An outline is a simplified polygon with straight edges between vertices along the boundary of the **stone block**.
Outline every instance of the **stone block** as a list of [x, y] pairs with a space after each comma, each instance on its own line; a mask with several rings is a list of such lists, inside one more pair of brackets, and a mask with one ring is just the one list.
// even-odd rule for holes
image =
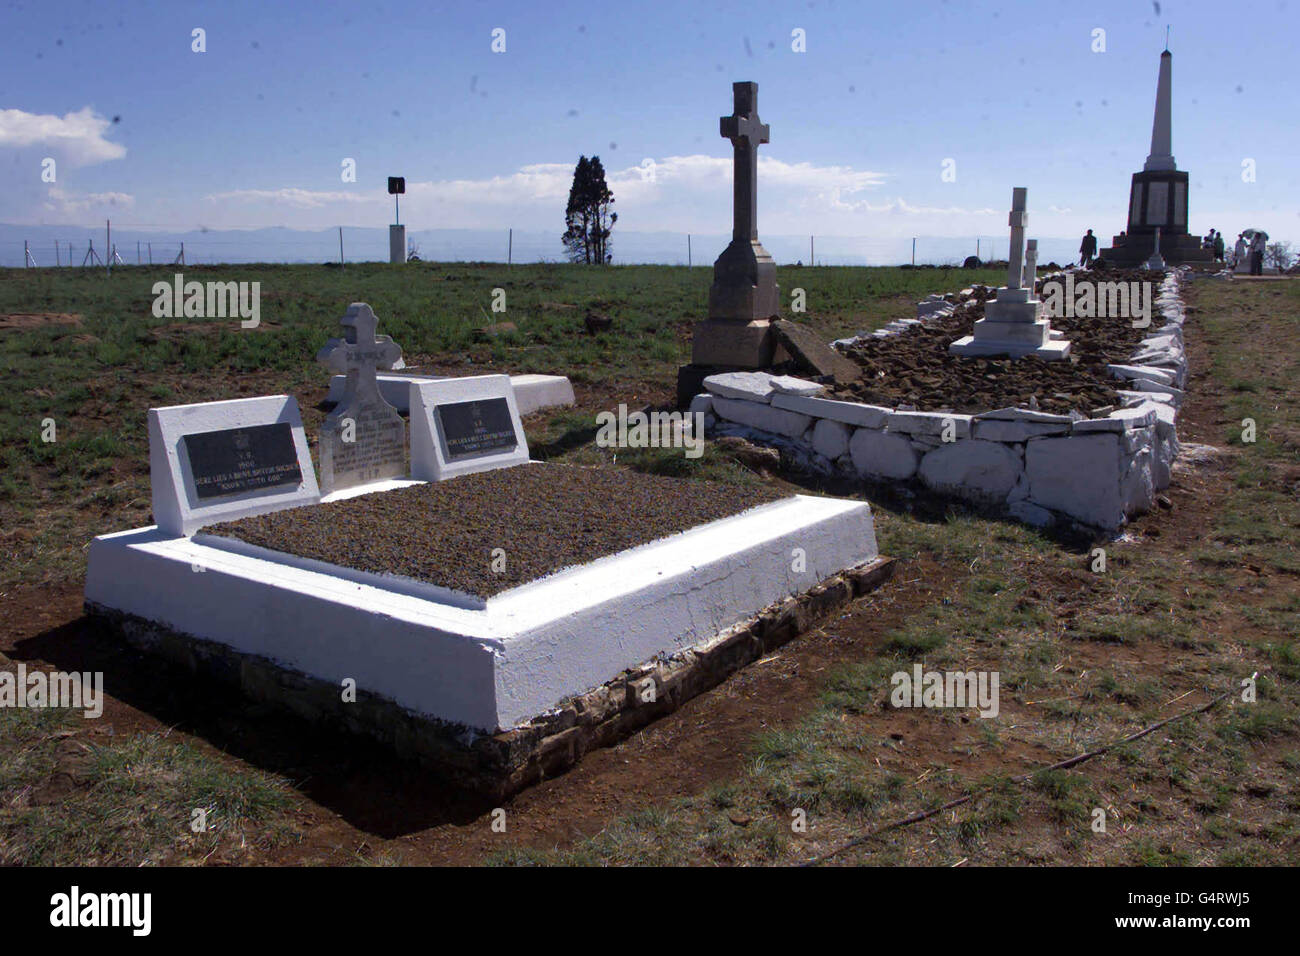
[[848, 450], [852, 430], [845, 424], [828, 419], [820, 419], [815, 422], [813, 430], [812, 446], [816, 453], [832, 460], [838, 458]]
[[715, 413], [724, 419], [760, 430], [793, 438], [799, 438], [813, 421], [810, 416], [780, 409], [764, 403], [731, 399], [715, 395], [713, 403]]
[[1001, 503], [1016, 485], [1021, 473], [1022, 466], [1019, 455], [1001, 443], [973, 439], [944, 444], [925, 455], [919, 466], [919, 478], [931, 490], [982, 503]]
[[774, 392], [777, 393], [808, 397], [823, 394], [826, 386], [787, 375], [771, 376], [770, 384]]
[[774, 342], [770, 321], [766, 319], [747, 321], [733, 321], [718, 319], [709, 319], [695, 324], [693, 328], [692, 351], [692, 365], [732, 366], [737, 368], [758, 369], [769, 367], [772, 361]]
[[861, 378], [862, 370], [860, 366], [834, 350], [819, 337], [816, 332], [806, 326], [787, 320], [777, 320], [772, 324], [777, 339], [798, 365], [810, 374], [829, 377], [840, 383], [849, 383]]
[[860, 428], [851, 436], [849, 449], [854, 467], [858, 474], [864, 477], [902, 480], [912, 477], [916, 472], [919, 456], [908, 437], [868, 428]]
[[1059, 512], [1088, 525], [1108, 530], [1118, 529], [1125, 521], [1125, 499], [1121, 489], [1123, 460], [1121, 455], [1119, 435], [1114, 433], [1095, 433], [1030, 440], [1026, 445], [1025, 466], [1029, 484], [1031, 503]]
[[878, 429], [883, 428], [893, 410], [885, 407], [821, 398], [779, 394], [772, 395], [771, 404], [775, 407], [797, 412], [819, 418], [831, 419], [851, 426]]
[[1024, 442], [1031, 438], [1053, 435], [1066, 434], [1071, 430], [1068, 422], [1052, 424], [1027, 421], [1009, 421], [990, 419], [973, 421], [971, 434], [974, 439], [1009, 443]]
[[704, 379], [704, 388], [711, 394], [725, 398], [765, 403], [769, 401], [774, 391], [772, 383], [773, 376], [767, 372], [751, 372], [740, 371], [711, 375]]
[[926, 436], [943, 438], [946, 433], [951, 435], [953, 440], [970, 438], [972, 417], [968, 415], [942, 412], [897, 411], [888, 415], [887, 426], [890, 432], [903, 432], [915, 437]]

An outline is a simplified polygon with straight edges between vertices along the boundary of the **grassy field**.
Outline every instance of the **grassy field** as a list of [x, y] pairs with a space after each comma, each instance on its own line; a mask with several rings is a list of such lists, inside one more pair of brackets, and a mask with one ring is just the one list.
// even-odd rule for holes
[[[690, 324], [701, 317], [712, 275], [709, 268], [526, 266], [421, 263], [403, 267], [367, 263], [340, 269], [309, 266], [188, 267], [186, 279], [261, 282], [261, 323], [256, 329], [242, 329], [237, 319], [154, 318], [152, 284], [172, 280], [173, 269], [128, 267], [107, 278], [101, 270], [64, 269], [0, 270], [0, 315], [13, 317], [0, 330], [0, 369], [8, 386], [0, 414], [0, 520], [7, 559], [0, 571], [0, 591], [19, 582], [73, 580], [82, 573], [81, 546], [95, 534], [149, 523], [146, 410], [155, 406], [281, 393], [297, 396], [313, 443], [328, 374], [315, 360], [316, 351], [338, 331], [338, 319], [351, 301], [368, 301], [381, 319], [379, 329], [403, 347], [405, 362], [464, 374], [497, 371], [567, 374], [576, 384], [603, 387], [628, 400], [669, 398], [678, 366], [689, 359]], [[998, 277], [991, 270], [802, 268], [784, 270], [782, 291], [806, 290], [807, 321], [829, 335], [843, 335], [912, 314], [916, 298]], [[586, 335], [583, 319], [590, 308], [613, 317], [613, 328], [599, 335]], [[501, 322], [515, 326], [492, 337], [478, 331]], [[496, 289], [504, 290], [504, 312], [492, 312]], [[36, 324], [29, 316], [51, 314], [57, 324]], [[43, 441], [48, 420], [54, 422], [56, 442]]]
[[[429, 266], [400, 273], [385, 267], [237, 270], [263, 282], [263, 329], [185, 327], [149, 316], [151, 274], [64, 277], [47, 272], [0, 274], [0, 313], [78, 313], [80, 325], [0, 333], [12, 401], [3, 411], [4, 598], [21, 619], [8, 620], [1, 651], [25, 661], [105, 661], [114, 698], [101, 721], [0, 710], [0, 863], [262, 863], [726, 864], [802, 862], [839, 851], [831, 862], [883, 864], [1292, 864], [1300, 862], [1300, 562], [1300, 413], [1290, 399], [1300, 363], [1291, 345], [1300, 315], [1300, 283], [1195, 282], [1189, 289], [1190, 398], [1179, 422], [1181, 440], [1217, 448], [1184, 456], [1164, 507], [1107, 541], [1047, 535], [939, 502], [873, 493], [882, 551], [903, 562], [893, 583], [617, 747], [591, 754], [572, 772], [508, 803], [509, 831], [492, 831], [489, 806], [463, 802], [417, 771], [226, 701], [198, 703], [182, 676], [143, 673], [77, 618], [81, 548], [91, 534], [148, 520], [143, 410], [153, 404], [290, 391], [317, 422], [326, 377], [311, 359], [348, 300], [368, 300], [411, 361], [438, 367], [570, 373], [578, 384], [579, 406], [530, 422], [530, 445], [561, 461], [593, 461], [605, 454], [587, 441], [592, 414], [610, 402], [665, 399], [709, 280], [707, 269]], [[830, 336], [906, 315], [917, 296], [971, 284], [972, 273], [894, 270], [783, 269], [782, 289], [807, 288], [811, 322]], [[889, 676], [920, 661], [928, 669], [995, 670], [1001, 675], [1001, 715], [986, 721], [969, 712], [889, 710]], [[771, 482], [716, 445], [698, 462], [652, 452], [619, 457], [620, 465], [748, 482]], [[1065, 770], [1042, 769], [1171, 719], [1171, 724]], [[600, 339], [581, 333], [587, 307], [615, 316], [614, 331]], [[474, 332], [491, 320], [515, 322], [517, 331], [490, 343]], [[208, 809], [220, 826], [197, 836], [187, 827], [194, 807]], [[65, 422], [53, 447], [38, 440], [41, 418]], [[508, 313], [484, 316], [496, 287], [507, 289]], [[905, 827], [882, 827], [965, 798], [964, 802]], [[1254, 676], [1257, 700], [1242, 701], [1242, 681]], [[1095, 572], [1094, 548], [1106, 549], [1106, 571]], [[1243, 441], [1243, 419], [1254, 420], [1256, 441]], [[813, 489], [862, 496], [857, 489], [815, 485]]]

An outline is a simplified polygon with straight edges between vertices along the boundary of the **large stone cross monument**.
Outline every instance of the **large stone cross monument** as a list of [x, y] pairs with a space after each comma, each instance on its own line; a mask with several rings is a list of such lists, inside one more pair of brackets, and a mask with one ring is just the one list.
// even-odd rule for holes
[[973, 333], [952, 343], [949, 352], [962, 356], [1006, 356], [1017, 358], [1032, 355], [1048, 361], [1063, 359], [1069, 355], [1070, 343], [1051, 329], [1049, 319], [1043, 316], [1042, 302], [1034, 298], [1034, 283], [1025, 270], [1025, 229], [1028, 223], [1027, 206], [1027, 187], [1014, 187], [1012, 209], [1009, 215], [1010, 241], [1007, 286], [997, 289], [996, 299], [985, 303], [985, 317], [974, 324]]
[[757, 230], [757, 153], [759, 145], [769, 143], [770, 127], [759, 119], [757, 104], [758, 83], [738, 82], [733, 84], [733, 114], [720, 118], [720, 135], [733, 143], [733, 238], [714, 264], [714, 280], [709, 293], [707, 319], [693, 326], [692, 363], [679, 373], [679, 399], [689, 400], [705, 374], [721, 370], [756, 369], [771, 366], [774, 348], [771, 320], [779, 315], [779, 292], [774, 261], [759, 242]]

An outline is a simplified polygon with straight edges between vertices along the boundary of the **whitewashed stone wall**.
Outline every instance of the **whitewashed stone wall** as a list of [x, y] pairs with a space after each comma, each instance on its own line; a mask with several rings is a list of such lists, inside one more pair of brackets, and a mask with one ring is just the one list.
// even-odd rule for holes
[[[1039, 527], [1067, 519], [1110, 531], [1152, 506], [1156, 493], [1169, 485], [1171, 465], [1179, 450], [1176, 423], [1188, 375], [1183, 335], [1185, 312], [1179, 291], [1183, 277], [1171, 270], [1159, 287], [1151, 329], [1127, 364], [1108, 366], [1112, 375], [1128, 383], [1119, 393], [1124, 405], [1097, 419], [1051, 414], [1028, 408], [1004, 408], [971, 415], [925, 412], [820, 398], [817, 384], [760, 372], [720, 374], [705, 380], [706, 393], [696, 396], [690, 410], [704, 413], [708, 435], [738, 435], [782, 449], [794, 466], [817, 473], [856, 476], [866, 480], [916, 482], [933, 492], [1004, 510], [1017, 519]], [[952, 311], [952, 303], [935, 296], [918, 306], [918, 318], [897, 321], [870, 335], [903, 334], [933, 314]]]

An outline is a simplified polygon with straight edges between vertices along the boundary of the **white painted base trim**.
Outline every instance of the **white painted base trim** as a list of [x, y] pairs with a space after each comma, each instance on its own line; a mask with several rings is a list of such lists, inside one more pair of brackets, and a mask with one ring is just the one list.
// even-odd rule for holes
[[85, 593], [86, 601], [156, 622], [173, 630], [276, 661], [287, 668], [332, 682], [355, 679], [359, 688], [387, 698], [412, 711], [490, 732], [511, 728], [646, 661], [701, 643], [785, 597], [804, 592], [828, 577], [878, 557], [871, 511], [865, 502], [798, 495], [521, 586], [487, 600], [481, 609], [460, 606], [411, 589], [406, 581], [363, 580], [326, 565], [306, 567], [266, 553], [245, 553], [196, 538], [170, 538], [153, 527], [97, 537], [90, 545]]
[[1061, 360], [1068, 357], [1071, 345], [1068, 341], [1052, 339], [1040, 347], [1028, 348], [1014, 343], [985, 340], [981, 341], [974, 336], [966, 336], [950, 344], [950, 353], [963, 356], [1008, 356], [1014, 358], [1033, 356], [1049, 361]]

